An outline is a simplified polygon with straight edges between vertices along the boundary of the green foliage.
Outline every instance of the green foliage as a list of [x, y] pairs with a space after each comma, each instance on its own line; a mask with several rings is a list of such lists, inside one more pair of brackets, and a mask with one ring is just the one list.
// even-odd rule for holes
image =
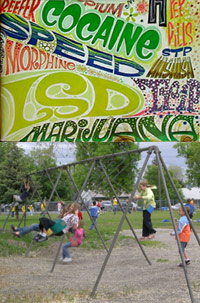
[[[56, 156], [53, 147], [53, 143], [46, 148], [38, 147], [32, 150], [29, 155], [25, 154], [24, 150], [15, 143], [3, 143], [3, 141], [0, 145], [0, 154], [1, 158], [0, 167], [0, 203], [8, 204], [13, 201], [13, 195], [19, 193], [19, 190], [24, 177], [26, 175], [32, 172], [46, 169], [56, 167]], [[33, 180], [29, 182], [32, 187], [37, 186], [38, 191], [40, 195], [36, 192], [33, 201], [39, 201], [40, 198], [49, 197], [55, 183], [60, 172], [59, 170], [49, 170], [49, 176], [45, 175], [41, 180], [39, 174], [30, 176]], [[57, 187], [57, 191], [60, 198], [64, 200], [68, 200], [71, 198], [70, 193], [70, 182], [66, 171], [63, 171], [59, 182]], [[58, 197], [55, 193], [51, 200], [58, 200]], [[50, 176], [53, 186], [49, 179]]]
[[[24, 255], [27, 250], [29, 246], [33, 236], [33, 233], [26, 234], [26, 235], [20, 238], [13, 236], [10, 230], [10, 224], [17, 226], [19, 222], [14, 218], [9, 217], [9, 219], [5, 227], [5, 231], [4, 232], [0, 234], [0, 245], [1, 249], [0, 252], [0, 256], [16, 255]], [[60, 240], [56, 237], [52, 238], [50, 238], [49, 241], [43, 242], [39, 244], [35, 242], [33, 246], [32, 247], [32, 251], [40, 249], [42, 247], [47, 247], [51, 245], [53, 241], [57, 241]], [[39, 216], [37, 215], [32, 216], [28, 216], [26, 220], [26, 224], [27, 226], [39, 222]], [[1, 215], [0, 218], [0, 231], [3, 226], [7, 215]], [[23, 227], [23, 221], [20, 226]]]
[[[115, 191], [119, 194], [123, 192], [130, 192], [133, 186], [136, 175], [138, 171], [137, 166], [140, 156], [138, 153], [133, 153], [128, 155], [122, 156], [117, 156], [114, 158], [105, 158], [100, 161], [106, 170], [109, 177], [114, 187]], [[104, 155], [117, 153], [135, 149], [138, 148], [138, 144], [131, 143], [125, 142], [127, 143], [94, 143], [83, 143], [77, 144], [76, 156], [76, 160], [78, 161], [90, 158], [92, 158]], [[99, 162], [94, 168], [90, 177], [87, 184], [87, 189], [89, 189], [103, 194], [108, 197], [112, 197], [113, 193], [111, 189], [101, 168]], [[74, 177], [80, 189], [89, 171], [92, 161], [83, 165], [76, 166], [74, 174]]]
[[[19, 239], [11, 235], [9, 229], [12, 222], [15, 226], [18, 222], [13, 218], [9, 218], [6, 227], [6, 232], [2, 233], [0, 239], [0, 247], [1, 245], [0, 256], [16, 254], [23, 254], [28, 247], [32, 238], [33, 234], [31, 233]], [[97, 220], [98, 228], [108, 248], [110, 247], [111, 242], [118, 227], [120, 221], [122, 217], [122, 213], [120, 210], [115, 216], [112, 212], [106, 212], [102, 215], [99, 216]], [[94, 249], [101, 250], [105, 249], [95, 229], [90, 231], [88, 230], [91, 224], [90, 218], [86, 212], [83, 212], [84, 226], [86, 236], [83, 241], [83, 243], [80, 247], [80, 249], [84, 248], [89, 250]], [[170, 211], [163, 211], [155, 210], [152, 215], [152, 219], [153, 225], [155, 229], [162, 228], [173, 229], [172, 222], [161, 223], [163, 219], [169, 219], [171, 222]], [[138, 211], [127, 215], [134, 229], [142, 229], [142, 212]], [[39, 244], [35, 243], [33, 246], [32, 250], [37, 250], [43, 247], [47, 247], [51, 245], [56, 241], [60, 241], [60, 237], [53, 237], [46, 241]], [[160, 247], [164, 244], [157, 241], [141, 241], [142, 245], [148, 245], [152, 247]], [[35, 214], [32, 218], [30, 215], [27, 219], [26, 225], [29, 225], [33, 223], [37, 223], [39, 216]], [[2, 215], [0, 218], [0, 229], [2, 228], [6, 218], [6, 215]], [[129, 224], [125, 221], [121, 229], [122, 230], [130, 230]], [[124, 240], [125, 238], [130, 239], [130, 236], [124, 236], [118, 237], [117, 246], [119, 242]], [[200, 224], [193, 222], [196, 231], [200, 233]], [[200, 210], [196, 210], [194, 216], [195, 221], [200, 215]], [[174, 211], [174, 216], [178, 218], [178, 214], [177, 211]], [[52, 217], [53, 220], [56, 216], [56, 213]], [[8, 244], [6, 243], [8, 240]]]
[[190, 143], [178, 143], [173, 147], [177, 148], [178, 154], [178, 156], [181, 156], [185, 158], [186, 159], [186, 163], [188, 167], [187, 171], [186, 169], [186, 174], [188, 181], [187, 183], [192, 186], [196, 186], [199, 187], [200, 185], [200, 156], [199, 158], [200, 152], [200, 144], [197, 142], [192, 142]]
[[[158, 188], [153, 190], [153, 191], [155, 195], [155, 199], [158, 200], [159, 200], [159, 192], [158, 183], [159, 185], [158, 177], [159, 179], [158, 170], [158, 166], [154, 164], [152, 165], [148, 165], [145, 174], [145, 178], [148, 182], [149, 184], [158, 186], [156, 187]], [[166, 181], [167, 187], [169, 194], [171, 200], [177, 200], [177, 196], [175, 192], [165, 171], [164, 172], [165, 179]], [[173, 171], [169, 169], [169, 172], [173, 180], [178, 191], [182, 198], [183, 198], [183, 194], [181, 189], [182, 187], [178, 180], [174, 177], [174, 175]], [[166, 200], [166, 195], [163, 183], [162, 182], [161, 178], [160, 177], [161, 187], [161, 200]]]
[[17, 143], [5, 143], [1, 142], [0, 147], [1, 145], [0, 152], [2, 155], [2, 157], [0, 165], [0, 203], [11, 203], [13, 194], [19, 193], [18, 192], [21, 184], [23, 180], [23, 177], [28, 173], [29, 167], [27, 159], [27, 157], [24, 153], [23, 149], [19, 148], [16, 144]]
[[49, 147], [45, 148], [38, 148], [38, 147], [34, 149], [30, 152], [30, 156], [35, 165], [35, 166], [38, 170], [42, 170], [48, 168], [55, 167], [56, 165], [56, 158], [53, 147], [53, 144], [50, 144]]

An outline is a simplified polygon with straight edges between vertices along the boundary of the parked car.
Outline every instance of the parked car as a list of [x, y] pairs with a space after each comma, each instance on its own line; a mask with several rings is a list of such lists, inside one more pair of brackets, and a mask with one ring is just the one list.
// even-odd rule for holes
[[41, 210], [40, 203], [41, 202], [35, 202], [33, 203], [34, 211], [40, 211]]
[[100, 203], [102, 208], [103, 205], [104, 207], [104, 211], [112, 211], [112, 205], [111, 201], [107, 200], [108, 201], [103, 201]]
[[[176, 203], [178, 204], [172, 205], [172, 209], [174, 210], [178, 210], [180, 208], [181, 204], [180, 203]], [[185, 206], [185, 203], [184, 204]]]
[[1, 211], [4, 212], [9, 212], [11, 205], [7, 204], [1, 204]]
[[165, 206], [161, 207], [160, 206], [159, 210], [168, 211], [169, 209], [169, 207]]
[[[137, 208], [137, 204], [133, 202], [132, 201], [128, 210], [130, 212], [135, 208]], [[125, 201], [120, 201], [121, 205], [123, 209], [124, 210], [125, 210], [127, 206], [127, 202]], [[121, 208], [119, 204], [117, 206], [117, 211], [121, 211]]]
[[[4, 212], [9, 212], [11, 210], [12, 204], [1, 204], [1, 211]], [[21, 211], [22, 205], [24, 205], [19, 203], [18, 206], [18, 210]]]

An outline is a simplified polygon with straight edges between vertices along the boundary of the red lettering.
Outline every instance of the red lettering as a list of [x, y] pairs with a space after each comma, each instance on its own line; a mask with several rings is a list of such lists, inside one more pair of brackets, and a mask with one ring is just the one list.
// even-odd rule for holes
[[10, 73], [9, 66], [9, 62], [10, 62], [12, 70], [11, 72], [13, 73], [18, 72], [20, 71], [19, 60], [19, 53], [23, 45], [17, 42], [14, 49], [14, 55], [12, 55], [12, 49], [14, 42], [7, 39], [5, 48], [6, 58], [6, 67], [7, 65], [6, 71], [6, 75]]
[[27, 10], [31, 9], [30, 8], [29, 4], [30, 0], [27, 0], [27, 2], [23, 13], [23, 17], [27, 18], [26, 14]]
[[61, 59], [59, 59], [59, 69], [62, 68], [66, 69], [66, 61], [64, 61]]
[[[182, 43], [181, 43], [179, 39], [181, 30], [180, 27], [181, 29], [181, 24], [178, 23], [177, 26], [177, 42], [178, 46], [182, 46], [184, 44]], [[182, 25], [182, 32], [184, 32], [184, 22]]]
[[8, 8], [7, 12], [12, 12], [13, 8], [12, 9], [13, 4], [14, 6], [15, 0], [12, 0]]
[[75, 70], [75, 66], [77, 66], [72, 62], [68, 62], [67, 64], [67, 68], [70, 70]]
[[193, 43], [193, 39], [191, 35], [192, 33], [192, 24], [190, 21], [188, 24], [187, 22], [186, 29], [186, 34], [190, 39], [189, 44]]
[[[41, 2], [41, 0], [37, 0], [33, 0], [30, 10], [29, 15], [28, 13], [28, 17], [29, 21], [31, 18], [34, 23], [35, 21], [34, 11], [37, 9]], [[37, 1], [37, 3], [35, 2]]]
[[117, 16], [120, 17], [121, 16], [124, 5], [123, 3], [122, 3], [118, 5], [116, 9], [115, 10], [115, 5], [113, 4], [110, 5], [110, 7], [107, 12], [110, 13], [110, 12], [114, 15], [115, 15], [117, 11], [118, 11], [118, 12]]
[[[49, 69], [49, 68], [53, 69], [54, 67], [54, 56], [51, 56], [48, 52], [47, 55], [47, 62], [45, 68], [45, 69]], [[51, 57], [51, 62], [50, 59], [50, 55]], [[50, 66], [51, 64], [51, 68]]]
[[24, 5], [26, 1], [27, 0], [22, 0], [21, 5], [19, 9], [18, 14], [20, 14], [20, 13], [24, 8], [25, 6]]
[[38, 54], [38, 50], [32, 47], [31, 49], [32, 51], [32, 61], [30, 66], [30, 70], [32, 70], [34, 67], [34, 69], [38, 69], [39, 68], [38, 57], [39, 57]]
[[86, 5], [90, 6], [94, 6], [96, 3], [94, 1], [90, 0], [86, 0], [84, 4], [86, 7]]
[[[29, 46], [25, 46], [22, 50], [20, 56], [20, 64], [22, 69], [24, 70], [28, 70], [30, 68], [31, 64], [31, 52]], [[27, 66], [25, 66], [25, 63], [27, 63]], [[24, 53], [27, 52], [27, 55]]]
[[183, 3], [184, 5], [185, 0], [181, 0], [183, 1], [179, 0], [179, 12], [181, 17], [183, 15], [182, 8]]
[[39, 51], [39, 56], [40, 60], [39, 58], [40, 64], [39, 65], [39, 69], [41, 69], [41, 66], [45, 63], [47, 56], [47, 55], [44, 51], [40, 50]]
[[170, 22], [168, 22], [168, 43], [170, 46], [174, 35], [174, 27], [172, 23]]
[[13, 11], [14, 14], [18, 13], [17, 12], [18, 7], [19, 9], [19, 3], [20, 5], [21, 1], [17, 1], [15, 4]]
[[4, 0], [0, 8], [0, 12], [6, 12], [6, 9], [9, 5], [9, 0]]

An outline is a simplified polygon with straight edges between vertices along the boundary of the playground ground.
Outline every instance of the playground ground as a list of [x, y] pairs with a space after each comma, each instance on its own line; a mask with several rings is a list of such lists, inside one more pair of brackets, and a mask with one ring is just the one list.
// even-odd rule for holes
[[[0, 303], [16, 303], [20, 302], [33, 303], [43, 302], [48, 303], [62, 303], [66, 302], [83, 303], [89, 302], [100, 303], [104, 302], [122, 303], [126, 302], [151, 303], [187, 303], [191, 302], [183, 269], [177, 266], [180, 262], [180, 258], [176, 242], [169, 234], [171, 230], [167, 229], [157, 229], [155, 241], [155, 246], [144, 246], [145, 251], [152, 264], [148, 264], [136, 242], [129, 238], [124, 240], [121, 245], [114, 249], [108, 262], [97, 290], [95, 298], [90, 298], [90, 294], [92, 290], [106, 255], [105, 251], [88, 250], [81, 248], [71, 248], [70, 252], [73, 259], [71, 263], [63, 265], [59, 262], [57, 263], [53, 273], [50, 272], [58, 245], [58, 243], [53, 243], [53, 245], [47, 248], [43, 248], [38, 251], [31, 252], [28, 258], [21, 256], [0, 257]], [[188, 249], [188, 253], [191, 259], [191, 263], [187, 268], [190, 281], [196, 303], [200, 303], [200, 248], [192, 232], [191, 240]], [[132, 235], [131, 231], [125, 230], [122, 234], [130, 236]], [[141, 230], [135, 230], [139, 237], [141, 234]]]

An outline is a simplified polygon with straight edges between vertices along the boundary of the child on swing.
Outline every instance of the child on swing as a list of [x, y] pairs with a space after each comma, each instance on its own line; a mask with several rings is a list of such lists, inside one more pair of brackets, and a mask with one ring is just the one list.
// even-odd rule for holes
[[[78, 216], [78, 212], [80, 208], [80, 206], [78, 203], [74, 202], [67, 207], [63, 207], [60, 213], [59, 219], [60, 217], [66, 225], [66, 227], [61, 231], [55, 234], [56, 236], [60, 236], [64, 234], [69, 231], [69, 229], [75, 230], [78, 226], [78, 220], [79, 222]], [[52, 227], [56, 224], [56, 222], [51, 220], [51, 219], [44, 217], [43, 217], [39, 219], [40, 221], [39, 225], [40, 231], [40, 232], [35, 238], [36, 241], [38, 242], [42, 242], [48, 239], [47, 234], [47, 230]]]
[[69, 232], [69, 242], [63, 245], [62, 257], [62, 261], [63, 263], [67, 263], [72, 261], [72, 259], [69, 254], [68, 249], [70, 247], [76, 247], [81, 245], [82, 243], [83, 237], [85, 237], [84, 229], [83, 228], [84, 222], [81, 220], [80, 220], [77, 228], [74, 232], [74, 236], [72, 238]]

